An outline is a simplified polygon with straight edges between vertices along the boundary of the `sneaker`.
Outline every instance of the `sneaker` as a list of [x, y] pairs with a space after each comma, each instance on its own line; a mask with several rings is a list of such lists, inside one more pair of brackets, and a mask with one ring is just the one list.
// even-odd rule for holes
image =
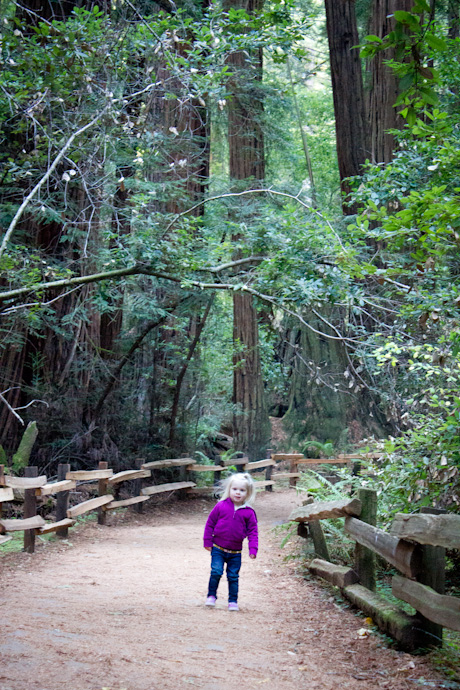
[[231, 611], [239, 611], [239, 608], [237, 603], [235, 602], [229, 602], [228, 606], [228, 610]]
[[212, 596], [208, 596], [206, 600], [205, 605], [209, 607], [214, 607], [216, 603], [216, 597]]

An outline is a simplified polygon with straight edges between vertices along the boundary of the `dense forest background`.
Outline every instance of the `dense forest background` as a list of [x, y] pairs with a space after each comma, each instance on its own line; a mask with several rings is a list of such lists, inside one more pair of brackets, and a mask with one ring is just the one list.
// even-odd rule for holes
[[20, 472], [21, 458], [13, 455], [28, 422], [35, 420], [41, 433], [32, 460], [51, 476], [60, 461], [87, 468], [104, 459], [117, 470], [132, 466], [134, 457], [153, 459], [200, 452], [212, 458], [228, 447], [261, 459], [268, 447], [346, 450], [386, 438], [385, 480], [389, 492], [412, 504], [457, 506], [460, 461], [459, 420], [460, 337], [459, 12], [456, 0], [331, 0], [117, 1], [110, 3], [1, 0], [0, 151], [0, 461]]

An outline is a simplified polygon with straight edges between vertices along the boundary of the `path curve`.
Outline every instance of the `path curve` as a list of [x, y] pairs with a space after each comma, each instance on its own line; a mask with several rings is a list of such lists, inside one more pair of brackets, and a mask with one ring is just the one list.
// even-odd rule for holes
[[228, 613], [226, 606], [226, 582], [221, 582], [216, 610], [204, 608], [210, 556], [202, 547], [202, 530], [212, 504], [209, 500], [195, 499], [150, 505], [142, 516], [128, 511], [108, 518], [110, 525], [82, 524], [71, 533], [68, 543], [59, 542], [38, 548], [38, 554], [7, 554], [0, 558], [2, 580], [0, 614], [0, 690], [168, 690], [195, 687], [205, 690], [250, 690], [262, 687], [279, 690], [317, 690], [383, 688], [390, 690], [414, 689], [417, 678], [433, 679], [432, 688], [441, 687], [426, 660], [390, 650], [376, 633], [362, 639], [357, 636], [364, 619], [339, 608], [327, 591], [296, 574], [298, 560], [285, 560], [286, 552], [278, 547], [282, 537], [271, 528], [285, 520], [299, 500], [294, 493], [286, 490], [258, 495], [256, 503], [261, 535], [261, 548], [256, 562], [244, 555], [240, 581], [240, 613]]

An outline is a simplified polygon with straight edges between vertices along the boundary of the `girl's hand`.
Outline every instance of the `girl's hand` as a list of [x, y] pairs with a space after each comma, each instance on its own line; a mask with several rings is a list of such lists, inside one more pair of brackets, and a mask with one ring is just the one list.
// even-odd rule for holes
[[205, 549], [206, 550], [210, 552], [212, 549], [212, 547], [204, 547]]
[[250, 554], [250, 559], [254, 559], [252, 560], [256, 559], [256, 555], [254, 554]]

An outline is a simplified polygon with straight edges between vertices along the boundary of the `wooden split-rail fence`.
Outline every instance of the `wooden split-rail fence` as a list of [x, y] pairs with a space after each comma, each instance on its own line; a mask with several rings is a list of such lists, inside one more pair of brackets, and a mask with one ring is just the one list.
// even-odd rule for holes
[[[49, 482], [45, 474], [39, 476], [37, 467], [26, 467], [23, 478], [4, 473], [4, 466], [0, 466], [0, 545], [7, 543], [12, 537], [10, 533], [24, 531], [24, 551], [34, 553], [36, 535], [43, 535], [54, 532], [60, 537], [67, 538], [69, 528], [74, 525], [77, 517], [97, 510], [99, 524], [105, 524], [107, 512], [119, 508], [133, 506], [138, 512], [142, 512], [142, 504], [153, 496], [161, 493], [178, 491], [197, 495], [215, 492], [222, 471], [233, 465], [240, 471], [256, 472], [265, 471], [265, 478], [255, 480], [256, 490], [264, 489], [270, 491], [278, 480], [289, 479], [292, 486], [300, 475], [296, 472], [285, 472], [275, 471], [279, 462], [287, 460], [291, 465], [302, 461], [303, 454], [273, 454], [269, 449], [266, 459], [250, 463], [242, 454], [238, 457], [211, 465], [196, 464], [192, 458], [168, 459], [144, 463], [138, 460], [138, 468], [114, 473], [107, 462], [100, 462], [98, 469], [72, 471], [69, 464], [59, 464], [57, 481]], [[23, 519], [2, 519], [2, 504], [14, 501], [14, 491], [24, 492]], [[98, 482], [98, 496], [69, 507], [70, 494], [77, 490], [77, 485], [88, 484]], [[181, 481], [147, 485], [145, 480], [152, 479], [153, 472], [171, 468], [180, 469]], [[51, 496], [56, 496], [56, 521], [47, 523], [38, 513], [40, 502]], [[198, 487], [192, 479], [193, 473], [212, 472], [214, 476], [214, 485]], [[119, 500], [118, 496], [121, 484], [128, 481], [132, 482], [133, 496]]]
[[[356, 498], [316, 503], [312, 499], [293, 511], [289, 519], [298, 523], [298, 535], [312, 538], [316, 557], [308, 566], [311, 573], [328, 581], [339, 588], [344, 596], [369, 616], [380, 629], [398, 641], [401, 647], [409, 651], [442, 645], [443, 627], [460, 632], [460, 597], [445, 596], [445, 549], [460, 549], [460, 515], [427, 508], [416, 514], [397, 514], [388, 533], [376, 527], [377, 505], [377, 493], [370, 489], [360, 489]], [[344, 531], [356, 542], [354, 568], [331, 564], [327, 544], [321, 525], [321, 520], [339, 518], [345, 518]], [[392, 577], [392, 596], [411, 605], [417, 612], [411, 616], [376, 591], [376, 556], [385, 560], [400, 573]]]

